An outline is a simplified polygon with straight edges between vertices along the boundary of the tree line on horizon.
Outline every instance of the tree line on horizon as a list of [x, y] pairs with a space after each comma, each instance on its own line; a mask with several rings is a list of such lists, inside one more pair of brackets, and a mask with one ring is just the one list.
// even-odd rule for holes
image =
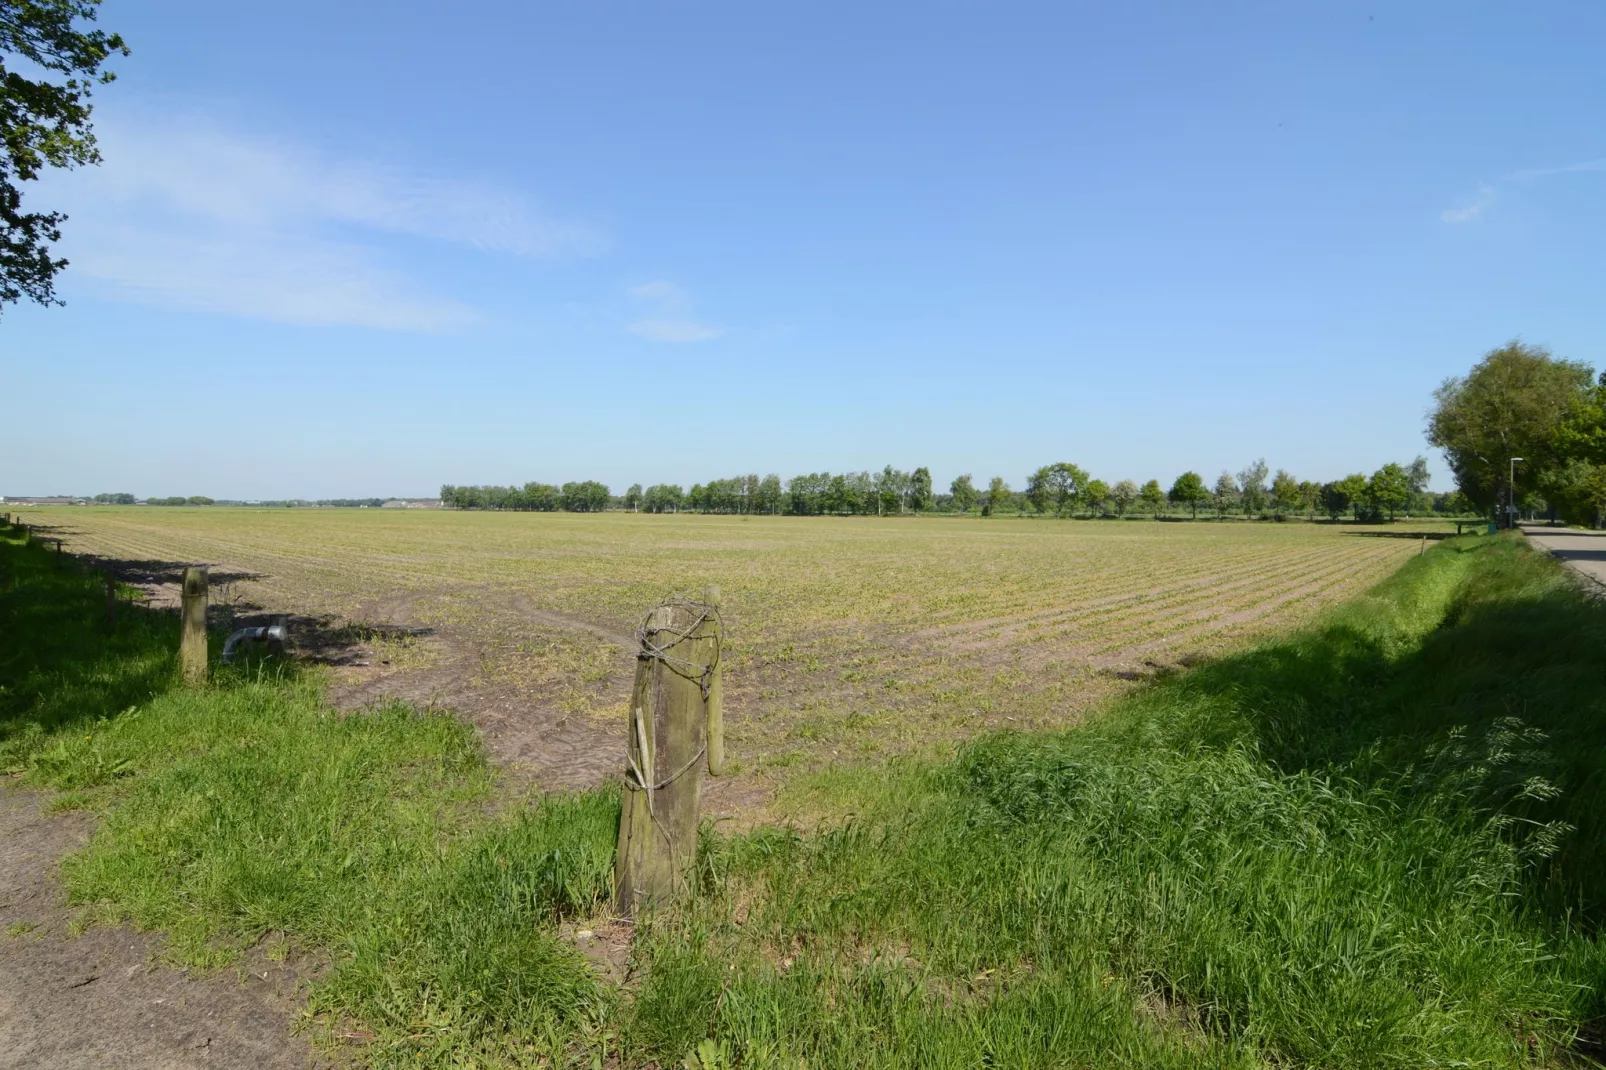
[[609, 508], [651, 513], [689, 512], [738, 515], [912, 515], [929, 512], [983, 515], [1024, 514], [1122, 518], [1133, 514], [1160, 517], [1180, 509], [1196, 520], [1201, 511], [1223, 517], [1235, 514], [1251, 517], [1325, 516], [1335, 520], [1348, 515], [1357, 520], [1392, 519], [1399, 513], [1458, 513], [1470, 510], [1470, 503], [1459, 494], [1434, 494], [1426, 490], [1429, 475], [1425, 458], [1418, 457], [1406, 466], [1392, 461], [1368, 476], [1360, 472], [1326, 483], [1299, 480], [1282, 468], [1273, 473], [1262, 458], [1235, 474], [1225, 471], [1210, 485], [1196, 471], [1183, 472], [1165, 491], [1158, 480], [1105, 482], [1067, 461], [1042, 466], [1028, 477], [1025, 488], [1014, 490], [1003, 476], [994, 476], [982, 489], [969, 473], [953, 479], [945, 495], [934, 492], [930, 470], [923, 466], [907, 472], [888, 465], [879, 472], [809, 473], [784, 481], [776, 474], [746, 474], [695, 484], [688, 490], [674, 484], [633, 485], [620, 497], [598, 482], [496, 486], [442, 486], [442, 506], [460, 509], [593, 512]]
[[608, 509], [613, 499], [607, 486], [595, 480], [556, 485], [533, 482], [518, 486], [466, 486], [442, 485], [440, 493], [442, 507], [470, 510], [482, 510], [596, 512]]

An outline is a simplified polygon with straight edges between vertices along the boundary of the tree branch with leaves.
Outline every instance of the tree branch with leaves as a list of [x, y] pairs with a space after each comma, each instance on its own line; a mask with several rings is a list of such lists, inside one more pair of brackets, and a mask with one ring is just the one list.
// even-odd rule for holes
[[[112, 81], [115, 75], [103, 66], [111, 56], [129, 54], [121, 36], [88, 27], [97, 17], [100, 0], [0, 0], [0, 308], [26, 298], [45, 305], [60, 304], [53, 283], [68, 261], [55, 256], [51, 245], [61, 239], [62, 212], [24, 210], [21, 184], [37, 180], [44, 168], [72, 168], [101, 162], [92, 129], [90, 97], [94, 86]], [[14, 68], [20, 64], [39, 77], [27, 77]]]

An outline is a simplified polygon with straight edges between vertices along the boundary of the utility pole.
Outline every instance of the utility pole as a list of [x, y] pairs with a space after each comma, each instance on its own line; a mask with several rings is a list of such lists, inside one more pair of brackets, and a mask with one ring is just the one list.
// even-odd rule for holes
[[1515, 530], [1515, 507], [1514, 476], [1515, 462], [1526, 460], [1521, 457], [1510, 457], [1508, 480], [1508, 530]]

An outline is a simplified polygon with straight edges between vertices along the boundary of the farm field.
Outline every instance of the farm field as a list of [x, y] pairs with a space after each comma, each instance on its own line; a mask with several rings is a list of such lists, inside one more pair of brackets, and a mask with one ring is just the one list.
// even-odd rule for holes
[[350, 706], [388, 695], [459, 709], [481, 725], [493, 756], [548, 787], [581, 787], [617, 771], [617, 735], [632, 670], [632, 633], [645, 610], [664, 594], [720, 584], [727, 610], [727, 708], [737, 775], [754, 791], [793, 768], [919, 752], [989, 727], [1048, 727], [1074, 718], [1090, 701], [1148, 675], [1238, 648], [1253, 637], [1287, 629], [1374, 583], [1419, 551], [1422, 525], [1384, 528], [1300, 523], [798, 518], [252, 509], [39, 508], [22, 514], [42, 535], [61, 537], [68, 551], [109, 561], [155, 603], [173, 599], [181, 563], [211, 563], [215, 613], [247, 623], [262, 613], [290, 614], [304, 651], [334, 662], [336, 700]]
[[[510, 796], [471, 727], [450, 713], [390, 703], [332, 716], [324, 670], [257, 662], [215, 667], [207, 687], [185, 687], [172, 670], [179, 622], [163, 612], [104, 613], [102, 582], [11, 531], [0, 535], [1, 617], [9, 643], [0, 702], [0, 767], [19, 790], [0, 814], [9, 849], [0, 909], [0, 1004], [15, 1007], [12, 1049], [80, 1050], [85, 1015], [61, 1000], [62, 976], [90, 977], [106, 1011], [148, 1007], [153, 984], [200, 1002], [218, 1066], [305, 1065], [308, 1041], [341, 1065], [690, 1067], [1125, 1066], [1139, 1067], [1596, 1066], [1605, 961], [1597, 935], [1602, 913], [1602, 605], [1517, 535], [1451, 539], [1305, 624], [1249, 642], [1222, 629], [1205, 664], [1132, 688], [1067, 730], [983, 733], [931, 761], [827, 762], [858, 734], [916, 751], [997, 722], [989, 715], [915, 734], [949, 707], [918, 677], [872, 724], [804, 734], [808, 717], [777, 701], [749, 723], [747, 772], [715, 785], [739, 811], [699, 837], [696, 883], [661, 915], [621, 920], [611, 895], [621, 794], [614, 788]], [[299, 617], [312, 651], [332, 661], [339, 688], [378, 657], [389, 690], [440, 669], [429, 659], [474, 636], [448, 627], [413, 638], [340, 637], [343, 625]], [[618, 755], [618, 725], [525, 699], [534, 744], [592, 724], [596, 751]], [[154, 949], [198, 976], [156, 973], [133, 989]], [[827, 705], [868, 681], [822, 679], [811, 700]], [[555, 620], [604, 643], [613, 626], [542, 610]], [[1073, 716], [1024, 686], [1016, 710], [1040, 701], [1043, 721]], [[151, 1043], [192, 1044], [194, 1013]]]

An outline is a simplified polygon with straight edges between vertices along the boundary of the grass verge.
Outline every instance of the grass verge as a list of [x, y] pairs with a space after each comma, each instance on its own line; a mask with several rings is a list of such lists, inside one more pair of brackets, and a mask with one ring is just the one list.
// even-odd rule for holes
[[89, 845], [62, 866], [70, 896], [94, 918], [168, 932], [168, 955], [185, 964], [221, 968], [258, 945], [296, 944], [329, 957], [332, 968], [312, 992], [308, 1010], [315, 1025], [357, 1024], [376, 1034], [364, 1057], [376, 1064], [427, 1066], [488, 1059], [516, 1063], [574, 1054], [607, 1015], [611, 999], [573, 946], [557, 938], [558, 917], [594, 911], [610, 880], [618, 801], [607, 792], [544, 800], [492, 817], [493, 778], [471, 729], [451, 716], [396, 705], [345, 715], [327, 707], [319, 678], [273, 662], [214, 668], [212, 686], [189, 691], [175, 678], [176, 617], [125, 608], [113, 628], [106, 623], [103, 587], [37, 548], [0, 535], [0, 623], [8, 639], [0, 672], [0, 756], [15, 779], [58, 790], [55, 806], [95, 810], [102, 819]]
[[1070, 732], [986, 737], [948, 765], [824, 779], [812, 804], [854, 813], [807, 835], [769, 829], [709, 845], [702, 897], [637, 940], [646, 975], [624, 1032], [629, 1060], [750, 1066], [1534, 1066], [1589, 1060], [1604, 961], [1594, 934], [1602, 909], [1601, 830], [1606, 618], [1553, 563], [1509, 539], [1463, 539], [1437, 549], [1305, 632], [1156, 684]]
[[108, 915], [171, 931], [176, 955], [213, 964], [274, 933], [330, 952], [335, 968], [310, 997], [320, 1021], [358, 1021], [377, 1034], [363, 1055], [378, 1065], [680, 1065], [694, 1067], [1108, 1066], [1544, 1066], [1590, 1062], [1606, 966], [1596, 935], [1606, 903], [1600, 833], [1606, 736], [1606, 611], [1582, 596], [1557, 566], [1510, 538], [1446, 542], [1308, 631], [1155, 683], [1071, 732], [988, 736], [945, 765], [902, 765], [814, 777], [812, 807], [834, 815], [812, 831], [766, 827], [738, 837], [706, 834], [695, 899], [636, 930], [634, 982], [615, 989], [557, 934], [560, 917], [592, 912], [606, 893], [617, 802], [605, 794], [545, 798], [501, 817], [485, 816], [492, 783], [471, 734], [452, 718], [395, 707], [353, 716], [327, 711], [316, 680], [254, 666], [222, 674], [208, 691], [182, 692], [166, 676], [173, 624], [153, 617], [110, 635], [94, 619], [96, 590], [33, 551], [6, 544], [0, 621], [35, 623], [1, 666], [0, 751], [11, 766], [105, 816], [97, 836], [65, 870], [71, 893]]

